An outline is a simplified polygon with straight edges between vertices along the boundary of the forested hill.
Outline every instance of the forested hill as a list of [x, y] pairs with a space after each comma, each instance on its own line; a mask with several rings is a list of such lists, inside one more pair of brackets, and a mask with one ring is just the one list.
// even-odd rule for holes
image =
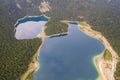
[[[2, 80], [15, 80], [28, 68], [26, 67], [25, 67], [30, 61], [32, 56], [37, 48], [41, 43], [42, 42], [37, 39], [33, 40], [17, 41], [14, 37], [14, 25], [17, 20], [18, 19], [23, 17], [27, 15], [41, 15], [39, 8], [40, 2], [43, 0], [0, 0], [0, 58], [0, 73], [1, 71], [0, 78]], [[101, 32], [108, 40], [115, 50], [119, 55], [120, 57], [120, 0], [48, 0], [49, 4], [50, 4], [51, 8], [50, 12], [45, 13], [46, 15], [59, 21], [68, 19], [69, 20], [80, 20], [79, 17], [85, 17], [81, 20], [84, 20], [91, 24], [93, 29]], [[119, 62], [117, 67], [117, 71], [115, 73], [115, 78], [120, 77], [120, 62]], [[23, 57], [27, 51], [29, 51], [32, 47], [33, 51], [33, 52], [29, 54], [26, 54], [28, 55], [27, 59], [25, 58]], [[27, 46], [23, 49], [22, 47], [25, 46], [25, 45]], [[22, 64], [24, 67], [20, 67]], [[12, 66], [11, 65], [11, 64], [15, 64]], [[15, 67], [16, 67], [17, 65], [17, 68], [12, 68]]]
[[34, 54], [37, 50], [41, 43], [42, 42], [41, 39], [26, 40], [22, 40], [20, 41], [15, 39], [14, 34], [14, 24], [16, 23], [17, 19], [18, 19], [25, 16], [26, 14], [25, 12], [17, 8], [15, 2], [12, 0], [0, 0], [0, 80], [19, 80], [21, 75], [27, 70], [28, 66], [28, 65], [32, 60], [32, 58]]

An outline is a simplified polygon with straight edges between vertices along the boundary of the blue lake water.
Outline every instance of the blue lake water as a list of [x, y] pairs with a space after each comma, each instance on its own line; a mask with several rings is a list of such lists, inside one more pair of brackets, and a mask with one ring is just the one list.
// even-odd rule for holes
[[54, 37], [50, 38], [46, 38], [42, 46], [40, 53], [39, 60], [40, 68], [36, 73], [35, 71], [34, 76], [35, 80], [96, 80], [97, 76], [98, 78], [98, 73], [94, 65], [93, 61], [93, 57], [103, 52], [104, 50], [104, 45], [99, 41], [85, 34], [81, 31], [79, 29], [77, 25], [75, 24], [69, 24], [70, 28], [69, 29], [69, 34], [64, 36]]
[[15, 25], [15, 31], [16, 29], [15, 34], [16, 39], [20, 40], [23, 39], [31, 39], [36, 38], [39, 34], [40, 36], [40, 34], [42, 31], [43, 26], [47, 23], [48, 20], [49, 19], [44, 16], [37, 16], [39, 17], [34, 16], [32, 17], [26, 17], [19, 20], [17, 22]]

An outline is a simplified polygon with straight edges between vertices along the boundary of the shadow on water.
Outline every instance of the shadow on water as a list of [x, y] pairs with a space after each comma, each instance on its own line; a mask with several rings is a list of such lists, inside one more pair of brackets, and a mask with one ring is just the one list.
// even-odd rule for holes
[[58, 35], [51, 36], [48, 38], [50, 38], [60, 37], [65, 36], [69, 34], [60, 34]]
[[36, 21], [34, 22], [41, 21], [48, 21], [48, 18], [43, 15], [39, 16], [26, 16], [25, 18], [18, 20], [16, 24], [15, 25], [16, 28], [19, 24], [24, 23], [30, 21]]

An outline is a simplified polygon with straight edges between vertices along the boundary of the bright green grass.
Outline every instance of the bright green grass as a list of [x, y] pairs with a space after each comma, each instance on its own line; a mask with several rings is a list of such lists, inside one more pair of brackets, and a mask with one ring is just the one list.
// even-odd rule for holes
[[78, 21], [77, 23], [80, 25], [84, 26], [85, 27], [89, 25], [87, 23]]
[[104, 55], [104, 59], [107, 60], [112, 60], [112, 54], [110, 53], [111, 52], [106, 49]]
[[29, 75], [26, 79], [27, 80], [34, 80], [33, 77], [33, 72], [30, 74]]

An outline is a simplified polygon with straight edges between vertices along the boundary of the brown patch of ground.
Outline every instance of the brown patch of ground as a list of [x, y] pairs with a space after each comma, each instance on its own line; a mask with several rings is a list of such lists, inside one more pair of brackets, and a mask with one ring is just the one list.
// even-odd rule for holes
[[48, 1], [43, 0], [40, 5], [39, 8], [40, 12], [44, 13], [50, 11], [51, 8]]

